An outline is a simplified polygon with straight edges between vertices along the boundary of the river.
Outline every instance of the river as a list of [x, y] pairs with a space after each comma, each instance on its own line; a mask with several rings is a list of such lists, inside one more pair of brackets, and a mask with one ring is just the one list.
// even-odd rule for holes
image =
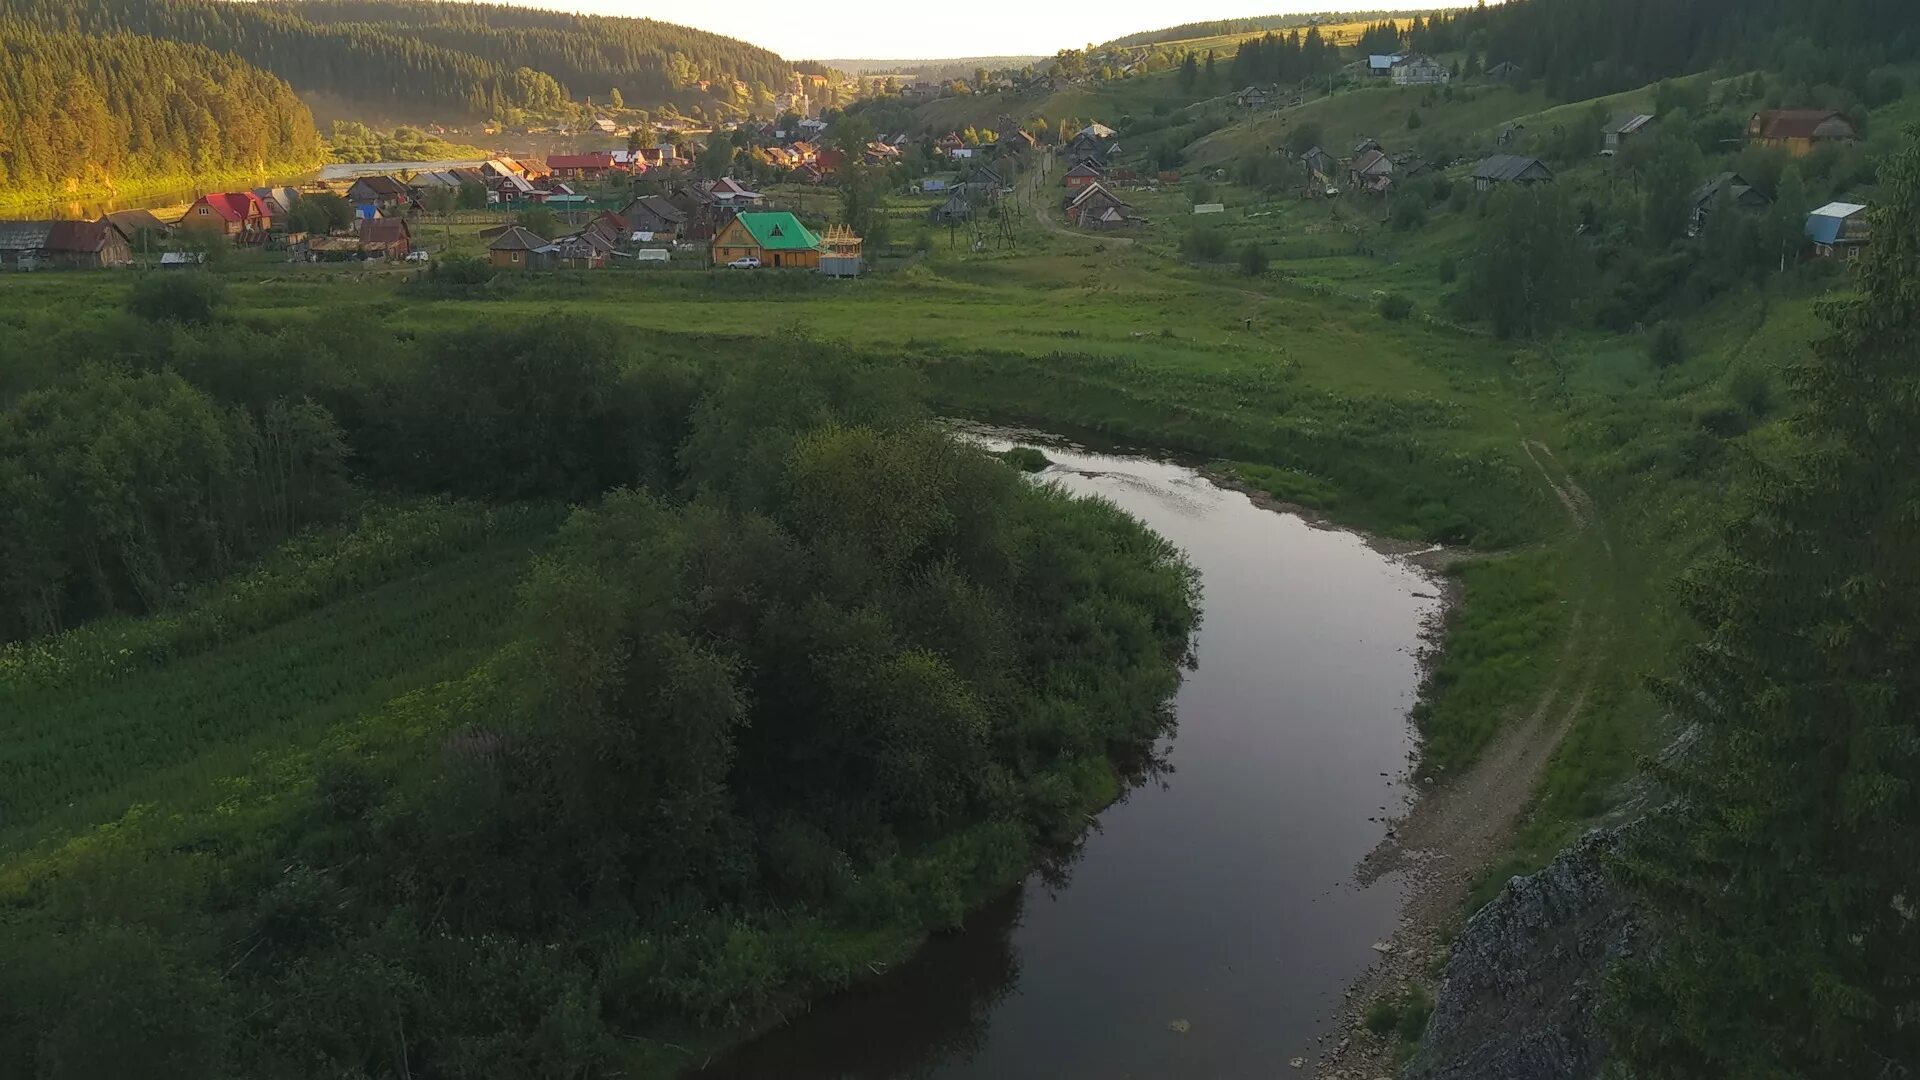
[[708, 1078], [1187, 1078], [1214, 1080], [1294, 1075], [1288, 1061], [1313, 1054], [1345, 986], [1376, 958], [1369, 946], [1392, 933], [1401, 897], [1397, 880], [1358, 887], [1351, 874], [1410, 798], [1403, 777], [1414, 745], [1407, 716], [1417, 690], [1423, 627], [1440, 613], [1439, 587], [1424, 571], [1374, 549], [1363, 538], [1262, 508], [1180, 463], [1094, 451], [1028, 433], [976, 429], [988, 446], [1040, 445], [1054, 463], [1040, 478], [1074, 493], [1109, 498], [1184, 549], [1201, 574], [1203, 619], [1196, 639], [1196, 664], [1176, 696], [1177, 731], [1159, 750], [1165, 765], [1111, 808], [1071, 856], [974, 914], [960, 932], [935, 936], [910, 962], [838, 996], [693, 1075]]

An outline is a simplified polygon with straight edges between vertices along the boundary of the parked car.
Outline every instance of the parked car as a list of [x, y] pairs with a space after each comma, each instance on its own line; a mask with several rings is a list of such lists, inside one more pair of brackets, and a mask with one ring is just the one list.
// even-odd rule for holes
[[761, 267], [760, 260], [754, 257], [742, 257], [726, 264], [729, 269], [756, 269]]
[[415, 250], [409, 252], [405, 257], [405, 261], [412, 262], [428, 262], [430, 259], [430, 253], [424, 250]]

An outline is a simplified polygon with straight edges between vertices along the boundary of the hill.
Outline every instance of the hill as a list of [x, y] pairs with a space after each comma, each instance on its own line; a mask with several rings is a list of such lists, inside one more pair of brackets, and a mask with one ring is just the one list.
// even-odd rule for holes
[[753, 102], [787, 87], [791, 66], [768, 50], [722, 36], [655, 20], [581, 15], [500, 5], [435, 2], [431, 0], [316, 0], [239, 3], [211, 0], [0, 0], [0, 14], [44, 30], [83, 34], [130, 33], [207, 46], [273, 72], [300, 91], [328, 95], [356, 104], [437, 117], [499, 118], [515, 110], [550, 112], [564, 110], [572, 100], [620, 98], [632, 106], [725, 109]]
[[166, 186], [225, 176], [252, 177], [313, 167], [321, 161], [320, 146], [308, 111], [284, 81], [248, 63], [199, 46], [117, 33], [103, 35], [42, 31], [11, 20], [0, 20], [0, 133], [0, 181], [4, 181], [3, 203], [29, 204], [64, 195]]

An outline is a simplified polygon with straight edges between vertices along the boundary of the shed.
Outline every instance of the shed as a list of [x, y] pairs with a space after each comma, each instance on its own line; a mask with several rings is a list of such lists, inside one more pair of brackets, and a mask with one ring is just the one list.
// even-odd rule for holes
[[1628, 141], [1654, 123], [1656, 117], [1652, 114], [1639, 113], [1616, 115], [1603, 129], [1604, 145], [1602, 154], [1614, 154]]
[[1504, 183], [1528, 184], [1553, 181], [1553, 174], [1549, 168], [1537, 158], [1504, 154], [1491, 156], [1479, 162], [1472, 176], [1476, 190], [1485, 191]]

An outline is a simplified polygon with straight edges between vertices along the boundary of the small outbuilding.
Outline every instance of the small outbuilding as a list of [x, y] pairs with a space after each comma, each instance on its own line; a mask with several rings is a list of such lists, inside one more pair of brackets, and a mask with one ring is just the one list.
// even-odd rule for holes
[[1503, 184], [1528, 184], [1550, 182], [1555, 178], [1552, 172], [1540, 159], [1519, 155], [1500, 154], [1488, 157], [1478, 164], [1472, 176], [1476, 191], [1486, 191]]

